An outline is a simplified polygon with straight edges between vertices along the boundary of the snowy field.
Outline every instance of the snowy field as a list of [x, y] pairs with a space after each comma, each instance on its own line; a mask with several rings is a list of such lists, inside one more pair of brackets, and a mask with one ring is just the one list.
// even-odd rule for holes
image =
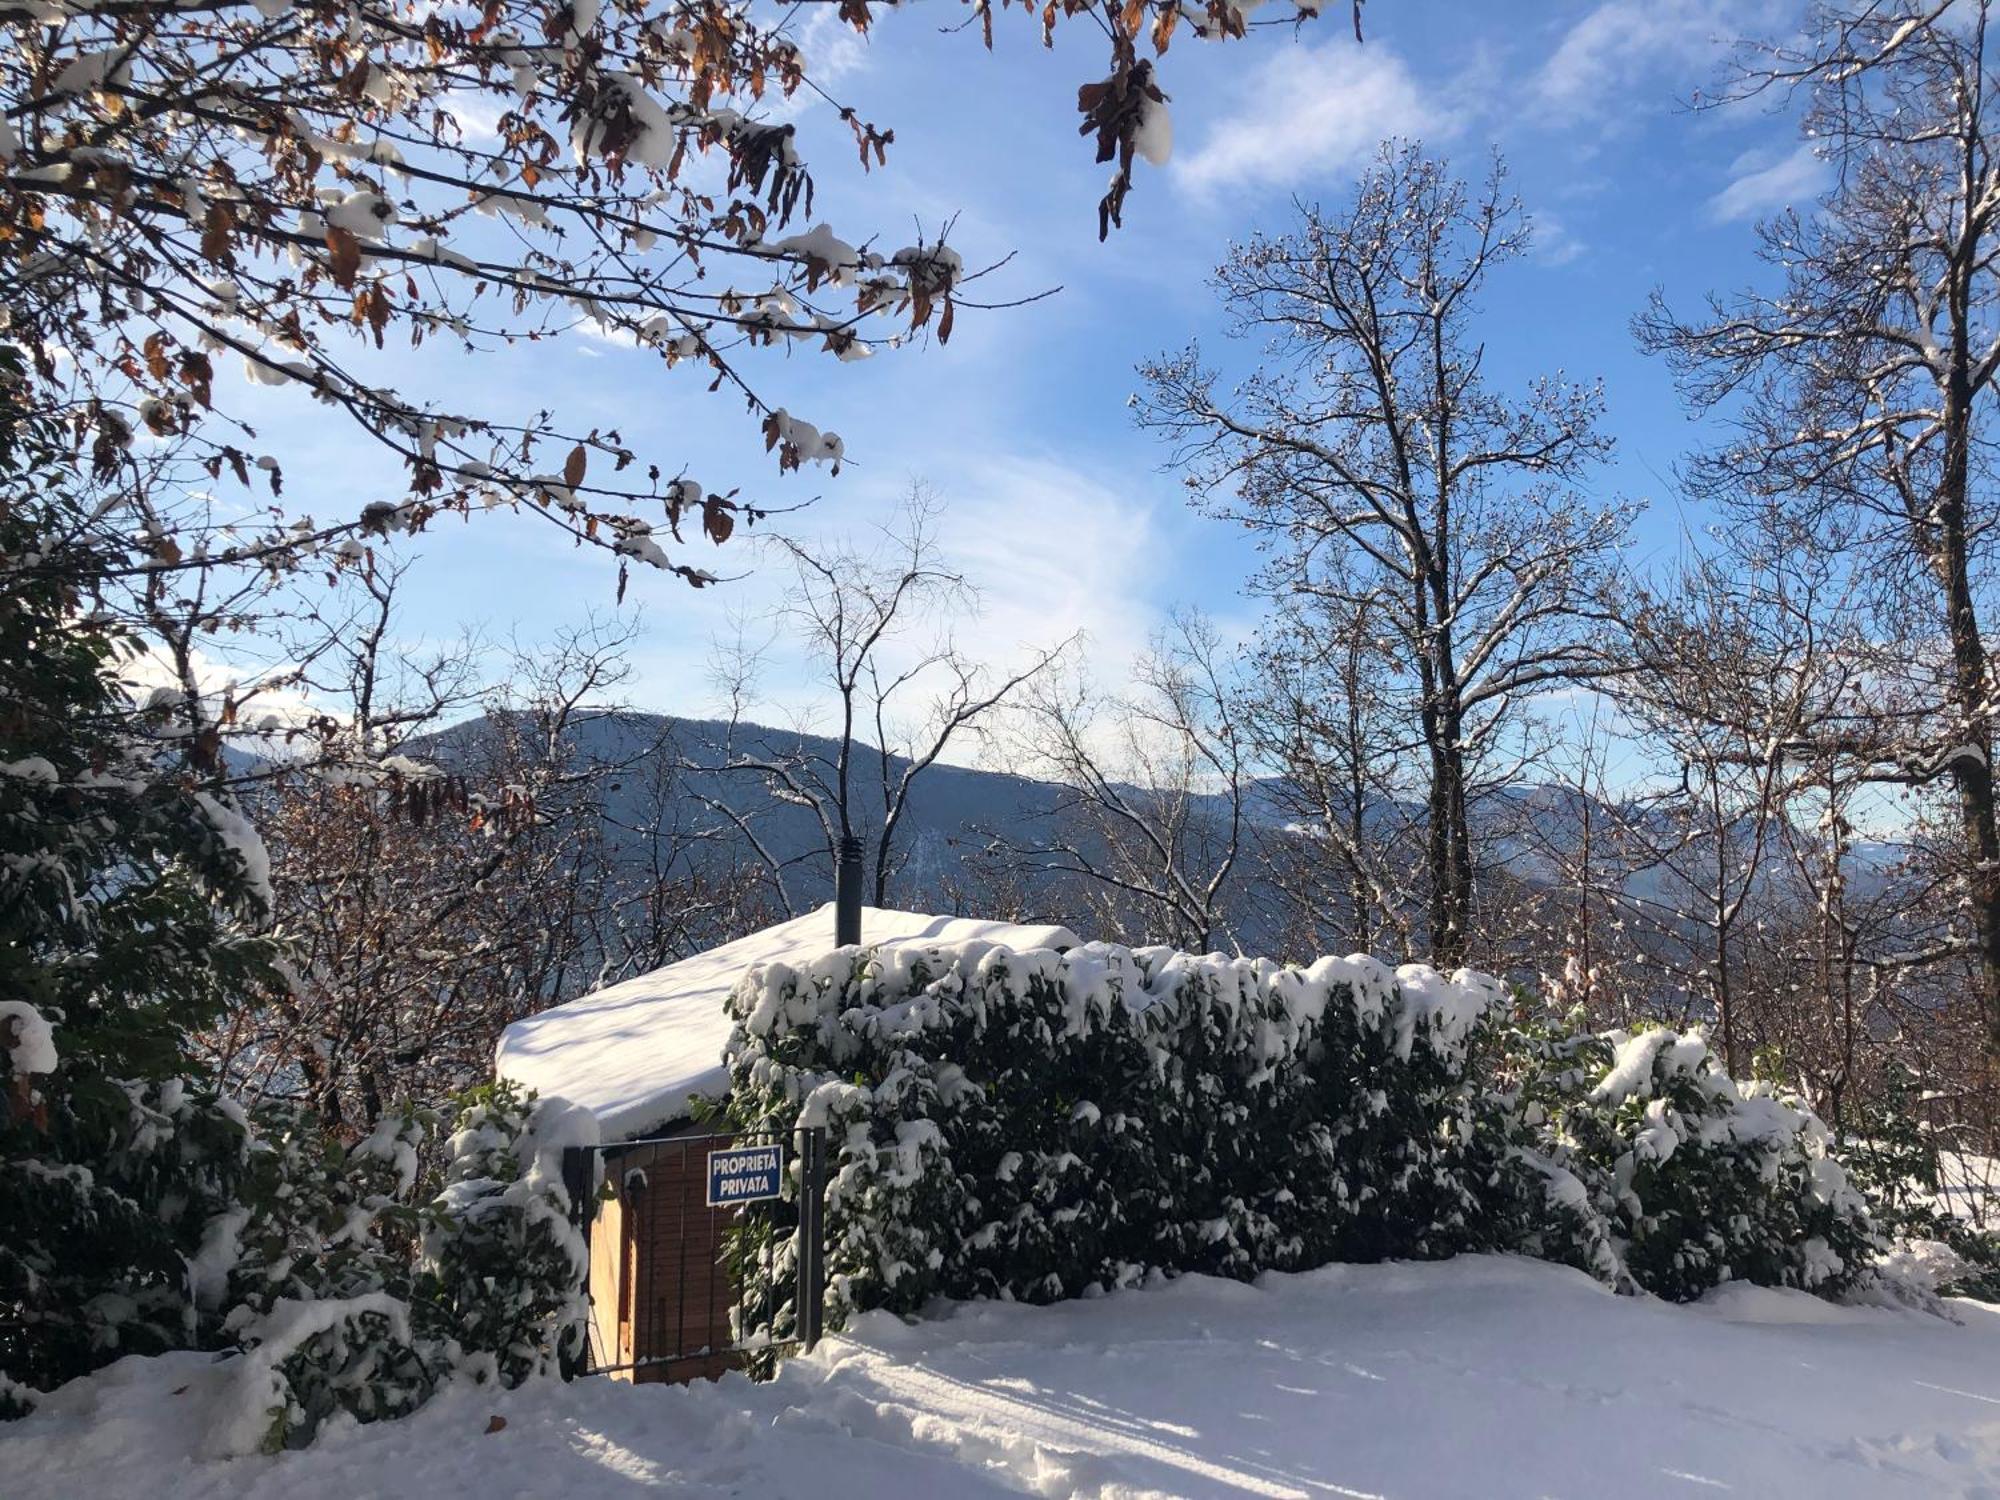
[[652, 1492], [830, 1500], [997, 1496], [1604, 1497], [2000, 1497], [2000, 1312], [1954, 1303], [1960, 1325], [1910, 1312], [1836, 1308], [1801, 1295], [1738, 1287], [1693, 1309], [1615, 1298], [1579, 1274], [1532, 1261], [1472, 1256], [1446, 1264], [1335, 1268], [1246, 1286], [1204, 1278], [1045, 1309], [980, 1304], [915, 1327], [874, 1316], [760, 1388], [740, 1379], [682, 1390], [591, 1382], [444, 1396], [410, 1420], [336, 1431], [303, 1455], [218, 1462], [195, 1459], [216, 1368], [200, 1357], [130, 1362], [66, 1390], [28, 1421], [0, 1427], [0, 1492], [9, 1500], [217, 1497], [561, 1500]]

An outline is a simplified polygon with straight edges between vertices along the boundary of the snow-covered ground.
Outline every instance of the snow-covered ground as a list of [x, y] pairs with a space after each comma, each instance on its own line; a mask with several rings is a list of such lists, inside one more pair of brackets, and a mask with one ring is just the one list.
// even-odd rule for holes
[[1947, 1150], [1939, 1158], [1939, 1193], [1936, 1200], [1948, 1211], [1979, 1225], [1988, 1226], [2000, 1223], [2000, 1158]]
[[1802, 1295], [1736, 1287], [1693, 1309], [1614, 1297], [1578, 1273], [1523, 1259], [1474, 1256], [1445, 1264], [1334, 1268], [1245, 1286], [1203, 1277], [1048, 1309], [973, 1304], [917, 1326], [873, 1316], [761, 1387], [738, 1378], [684, 1390], [590, 1382], [446, 1395], [409, 1420], [334, 1431], [304, 1454], [220, 1462], [194, 1459], [216, 1368], [198, 1357], [128, 1362], [60, 1394], [27, 1421], [0, 1427], [0, 1493], [10, 1500], [214, 1497], [566, 1500], [650, 1491], [822, 1500], [982, 1496], [1629, 1497], [2000, 1497], [2000, 1311], [1954, 1303], [1961, 1325], [1911, 1312], [1836, 1308]]

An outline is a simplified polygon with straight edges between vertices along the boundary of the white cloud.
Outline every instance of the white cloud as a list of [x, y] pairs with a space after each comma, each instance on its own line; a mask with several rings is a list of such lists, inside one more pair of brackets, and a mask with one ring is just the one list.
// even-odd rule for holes
[[1330, 43], [1318, 47], [1292, 46], [1275, 54], [1249, 75], [1233, 114], [1209, 132], [1199, 148], [1177, 160], [1173, 170], [1178, 185], [1202, 194], [1234, 187], [1286, 187], [1310, 178], [1351, 172], [1370, 157], [1387, 137], [1447, 138], [1459, 128], [1459, 116], [1429, 96], [1401, 58], [1386, 46]]
[[495, 96], [469, 89], [455, 89], [446, 92], [440, 103], [441, 110], [457, 123], [467, 145], [489, 148], [500, 143], [499, 122], [508, 106]]
[[[1035, 456], [984, 449], [920, 458], [912, 473], [932, 476], [942, 507], [937, 533], [943, 563], [962, 574], [979, 594], [979, 612], [952, 627], [961, 648], [998, 671], [1015, 668], [1073, 634], [1087, 636], [1091, 655], [1109, 673], [1121, 673], [1142, 648], [1172, 601], [1160, 596], [1166, 582], [1157, 561], [1167, 546], [1153, 499], [1055, 455]], [[871, 524], [894, 524], [902, 503], [902, 484], [887, 483], [866, 503], [857, 495], [845, 496], [837, 527], [824, 537], [854, 535], [865, 543]], [[784, 570], [772, 568], [758, 580], [775, 591]], [[810, 547], [813, 536], [798, 535]]]
[[1810, 144], [1801, 144], [1789, 153], [1773, 161], [1768, 151], [1748, 152], [1731, 165], [1732, 179], [1728, 186], [1709, 200], [1706, 213], [1712, 222], [1723, 223], [1757, 218], [1784, 208], [1810, 202], [1826, 188], [1832, 178], [1832, 165], [1821, 158]]
[[579, 344], [576, 353], [594, 357], [601, 355], [601, 350], [588, 347], [589, 342], [634, 350], [640, 347], [637, 335], [629, 328], [619, 324], [601, 321], [585, 316], [574, 325], [573, 334], [579, 340], [588, 342]]
[[1589, 246], [1571, 230], [1565, 221], [1553, 213], [1540, 210], [1531, 216], [1532, 234], [1530, 252], [1534, 261], [1546, 267], [1559, 267], [1575, 261], [1587, 252]]
[[[932, 475], [943, 503], [937, 534], [944, 563], [964, 575], [980, 595], [980, 612], [948, 623], [965, 654], [1001, 675], [1027, 665], [1039, 652], [1081, 633], [1093, 672], [1108, 693], [1125, 689], [1129, 670], [1174, 601], [1175, 579], [1161, 561], [1179, 552], [1170, 533], [1181, 516], [1177, 496], [1083, 467], [1060, 455], [1021, 454], [982, 444], [963, 452], [916, 451], [841, 493], [837, 504], [798, 515], [785, 533], [817, 552], [845, 539], [866, 551], [879, 527], [896, 523], [907, 475]], [[750, 719], [768, 724], [826, 724], [834, 702], [804, 648], [774, 617], [789, 572], [773, 552], [759, 555], [745, 577], [725, 588], [668, 596], [649, 615], [648, 644], [633, 653], [642, 707], [673, 713], [719, 712], [724, 709], [702, 653], [686, 645], [707, 635], [724, 656], [741, 620], [752, 642], [766, 642]], [[927, 629], [887, 650], [885, 667], [906, 667], [933, 636]], [[978, 763], [981, 747], [969, 738], [946, 757], [957, 764]], [[908, 699], [913, 713], [934, 683], [919, 680]]]
[[[256, 661], [213, 654], [196, 646], [190, 652], [190, 668], [206, 714], [218, 717], [226, 698], [234, 701], [239, 715], [232, 743], [253, 753], [273, 755], [285, 752], [285, 731], [300, 728], [329, 710], [296, 681], [300, 670], [296, 663]], [[158, 645], [149, 643], [119, 663], [117, 677], [133, 700], [143, 703], [157, 689], [181, 690], [184, 686], [170, 656]]]
[[1007, 665], [1079, 631], [1089, 637], [1092, 657], [1112, 673], [1122, 671], [1163, 616], [1165, 601], [1154, 597], [1160, 582], [1157, 560], [1163, 547], [1152, 502], [1058, 460], [992, 455], [984, 460], [946, 470], [943, 536], [952, 559], [982, 591], [983, 611], [975, 635], [995, 665]]
[[843, 19], [830, 6], [814, 9], [794, 39], [804, 57], [809, 77], [821, 87], [829, 89], [866, 69], [869, 53], [868, 37]]
[[1609, 111], [1627, 99], [1630, 89], [1641, 79], [1669, 69], [1679, 72], [1714, 62], [1731, 38], [1750, 28], [1744, 6], [1734, 0], [1603, 0], [1567, 33], [1534, 77], [1532, 91], [1545, 112], [1566, 120]]
[[845, 81], [866, 71], [870, 61], [868, 37], [856, 30], [830, 7], [814, 7], [804, 24], [788, 33], [804, 59], [806, 75], [810, 83], [786, 97], [771, 89], [761, 102], [763, 114], [773, 121], [793, 121], [825, 102], [821, 90], [832, 91]]

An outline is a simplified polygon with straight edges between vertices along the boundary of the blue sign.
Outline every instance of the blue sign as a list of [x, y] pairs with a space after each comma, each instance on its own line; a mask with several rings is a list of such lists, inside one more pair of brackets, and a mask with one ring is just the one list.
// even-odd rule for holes
[[707, 1202], [709, 1206], [728, 1206], [780, 1197], [783, 1162], [781, 1145], [771, 1144], [715, 1150], [708, 1153]]

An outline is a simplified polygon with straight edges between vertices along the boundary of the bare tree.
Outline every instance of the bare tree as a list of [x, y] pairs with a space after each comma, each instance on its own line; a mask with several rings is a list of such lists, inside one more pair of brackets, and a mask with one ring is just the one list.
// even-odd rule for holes
[[[905, 855], [897, 838], [922, 777], [953, 748], [980, 733], [990, 715], [1058, 660], [1069, 642], [1032, 652], [1024, 666], [1003, 676], [970, 656], [958, 645], [957, 628], [978, 615], [978, 593], [965, 577], [942, 561], [937, 541], [938, 497], [925, 484], [913, 485], [899, 522], [872, 548], [840, 547], [824, 553], [784, 538], [775, 543], [792, 565], [792, 581], [776, 622], [787, 639], [803, 648], [832, 703], [831, 733], [814, 735], [803, 722], [792, 735], [776, 738], [740, 721], [754, 706], [749, 659], [740, 646], [728, 663], [733, 717], [722, 763], [697, 769], [741, 773], [759, 781], [776, 805], [803, 806], [814, 815], [830, 869], [845, 838], [872, 845], [872, 904], [886, 907]], [[717, 797], [709, 803], [761, 857], [784, 898], [783, 865], [757, 835], [752, 817]]]
[[1523, 822], [1500, 902], [1488, 898], [1486, 922], [1494, 931], [1494, 951], [1538, 978], [1541, 996], [1558, 1011], [1581, 1007], [1593, 1026], [1628, 1025], [1640, 1016], [1660, 1013], [1646, 970], [1649, 954], [1638, 919], [1645, 906], [1635, 891], [1630, 832], [1636, 815], [1611, 767], [1624, 745], [1608, 723], [1616, 716], [1606, 701], [1596, 695], [1573, 703], [1557, 750], [1540, 763], [1541, 784], [1522, 791], [1532, 810]]
[[1866, 668], [1852, 608], [1825, 559], [1804, 547], [1781, 518], [1767, 511], [1738, 528], [1716, 554], [1690, 561], [1662, 590], [1636, 590], [1627, 622], [1633, 668], [1613, 685], [1617, 700], [1630, 719], [1643, 755], [1665, 771], [1668, 779], [1653, 796], [1641, 798], [1621, 831], [1632, 868], [1652, 871], [1651, 896], [1632, 898], [1661, 940], [1662, 954], [1685, 953], [1679, 977], [1708, 999], [1732, 1071], [1748, 1065], [1738, 1002], [1739, 929], [1762, 913], [1802, 790], [1814, 776], [1813, 759], [1799, 748], [1854, 723], [1857, 678]]
[[1818, 548], [1843, 555], [1878, 603], [1874, 632], [1901, 661], [1876, 691], [1896, 697], [1904, 731], [1893, 740], [1816, 748], [1848, 756], [1870, 780], [1950, 788], [1960, 832], [1953, 862], [1965, 901], [1959, 948], [1977, 967], [1992, 1049], [2000, 1050], [2000, 828], [1994, 786], [1994, 684], [1983, 624], [1991, 609], [1993, 411], [2000, 363], [1999, 169], [1987, 106], [1995, 81], [1986, 0], [1952, 6], [1831, 0], [1815, 6], [1799, 40], [1750, 52], [1736, 90], [1797, 89], [1807, 101], [1803, 129], [1840, 171], [1836, 185], [1812, 213], [1786, 212], [1759, 228], [1759, 254], [1782, 274], [1779, 289], [1712, 301], [1702, 318], [1680, 319], [1659, 298], [1637, 326], [1645, 344], [1665, 354], [1699, 408], [1730, 404], [1736, 436], [1693, 466], [1694, 486], [1728, 504], [1781, 504]]
[[1768, 506], [1718, 530], [1706, 551], [1629, 598], [1626, 670], [1603, 684], [1625, 719], [1624, 774], [1577, 787], [1577, 818], [1543, 825], [1555, 891], [1574, 913], [1556, 944], [1560, 996], [1593, 1002], [1608, 1021], [1639, 1015], [1713, 1023], [1732, 1072], [1780, 1077], [1806, 1094], [1830, 1120], [1843, 1123], [1899, 1063], [1935, 1065], [1940, 1033], [1959, 1034], [1965, 1009], [1932, 965], [1947, 943], [1952, 916], [1920, 853], [1904, 808], [1875, 782], [1908, 731], [1882, 681], [1898, 668], [1869, 630], [1867, 602], [1842, 562], [1800, 535], [1783, 507]]
[[1336, 942], [1358, 952], [1390, 951], [1414, 959], [1423, 862], [1420, 789], [1407, 772], [1419, 746], [1396, 685], [1398, 653], [1383, 606], [1359, 586], [1340, 589], [1345, 604], [1333, 609], [1324, 598], [1280, 597], [1260, 636], [1241, 692], [1240, 713], [1261, 762], [1273, 769], [1263, 797], [1288, 826], [1289, 836], [1265, 841], [1274, 902], [1292, 907], [1302, 949], [1317, 954]]
[[1081, 671], [1038, 681], [1016, 734], [1015, 768], [1055, 786], [1053, 805], [1014, 827], [985, 829], [991, 849], [1041, 885], [1065, 882], [1093, 912], [1088, 929], [1205, 952], [1221, 941], [1235, 942], [1229, 901], [1250, 841], [1246, 805], [1252, 789], [1249, 743], [1237, 720], [1234, 666], [1211, 622], [1196, 613], [1180, 612], [1136, 667], [1130, 692], [1107, 695]]
[[1526, 695], [1599, 669], [1591, 628], [1611, 613], [1605, 595], [1630, 508], [1590, 504], [1572, 488], [1609, 449], [1596, 427], [1601, 401], [1597, 388], [1544, 378], [1514, 399], [1486, 383], [1475, 302], [1490, 270], [1522, 253], [1529, 230], [1497, 164], [1474, 193], [1415, 145], [1389, 145], [1338, 213], [1307, 208], [1293, 233], [1239, 245], [1215, 276], [1238, 333], [1266, 340], [1265, 360], [1231, 395], [1195, 350], [1147, 364], [1141, 422], [1169, 437], [1191, 487], [1215, 513], [1246, 524], [1266, 538], [1272, 558], [1257, 587], [1344, 620], [1369, 611], [1394, 645], [1395, 685], [1422, 762], [1428, 945], [1440, 961], [1457, 961], [1469, 943], [1477, 866], [1468, 804], [1481, 761], [1506, 750]]
[[[783, 901], [784, 885], [769, 886], [762, 866], [742, 859], [744, 831], [714, 817], [715, 802], [687, 778], [678, 726], [647, 715], [613, 711], [610, 716], [632, 729], [615, 748], [593, 747], [590, 758], [607, 773], [586, 785], [597, 804], [604, 837], [591, 846], [600, 852], [600, 868], [586, 871], [580, 885], [596, 898], [581, 904], [582, 950], [596, 963], [591, 982], [602, 985], [645, 972], [764, 927], [777, 917], [796, 915]], [[747, 819], [742, 827], [753, 842], [757, 836]]]
[[617, 712], [604, 702], [622, 681], [629, 626], [590, 624], [511, 664], [505, 691], [478, 682], [476, 653], [457, 645], [421, 657], [397, 646], [395, 573], [356, 574], [359, 608], [338, 623], [339, 677], [328, 659], [304, 683], [322, 712], [292, 735], [303, 747], [253, 770], [249, 803], [267, 835], [276, 921], [288, 941], [289, 986], [267, 1006], [231, 1015], [205, 1042], [218, 1074], [243, 1093], [302, 1097], [332, 1126], [364, 1130], [402, 1099], [434, 1102], [489, 1073], [494, 1042], [503, 1026], [664, 951], [673, 957], [714, 941], [719, 892], [690, 861], [648, 842], [657, 881], [620, 841], [620, 808], [644, 814], [645, 802], [616, 795], [626, 778], [660, 762], [657, 736], [590, 736]]

